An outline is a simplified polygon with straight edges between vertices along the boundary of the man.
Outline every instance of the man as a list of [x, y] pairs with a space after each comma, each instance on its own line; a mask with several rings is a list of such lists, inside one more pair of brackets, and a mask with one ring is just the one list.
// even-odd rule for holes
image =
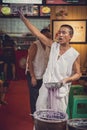
[[8, 82], [6, 81], [5, 80], [3, 69], [4, 63], [3, 55], [1, 53], [0, 56], [0, 104], [2, 105], [6, 105], [8, 103], [4, 100], [5, 96], [5, 92], [6, 93], [9, 86]]
[[[15, 44], [13, 40], [10, 36], [3, 32], [0, 32], [0, 38], [2, 42], [2, 46], [4, 61], [4, 70], [5, 78], [6, 80], [10, 79], [15, 80], [16, 78], [16, 70], [15, 65], [16, 61], [15, 50]], [[9, 72], [10, 70], [10, 68], [12, 68], [12, 77], [10, 76], [9, 78], [9, 75], [11, 75]]]
[[25, 17], [24, 16], [20, 11], [19, 13], [22, 20], [31, 32], [36, 36], [46, 45], [51, 46], [51, 48], [49, 60], [46, 71], [43, 77], [43, 84], [39, 91], [39, 96], [37, 100], [36, 106], [36, 110], [47, 109], [48, 103], [48, 91], [44, 84], [44, 83], [49, 82], [61, 82], [62, 84], [61, 88], [60, 89], [56, 89], [55, 96], [55, 100], [54, 105], [52, 109], [59, 110], [65, 112], [66, 112], [68, 103], [68, 98], [71, 82], [80, 78], [81, 74], [80, 69], [80, 56], [79, 52], [78, 52], [72, 47], [71, 47], [69, 43], [71, 39], [73, 36], [73, 28], [69, 25], [62, 25], [58, 31], [58, 42], [54, 42], [50, 39], [46, 37], [42, 34], [40, 32], [29, 20]]
[[[36, 40], [38, 41], [33, 42], [29, 48], [28, 50], [28, 54], [26, 66], [26, 70], [28, 85], [30, 93], [30, 103], [31, 111], [32, 115], [36, 110], [36, 106], [35, 108], [37, 98], [39, 94], [39, 90], [42, 84], [42, 81], [43, 75], [47, 66], [47, 64], [49, 56], [49, 52], [50, 48], [45, 46], [40, 40]], [[43, 29], [42, 28], [41, 33], [45, 35], [46, 37], [51, 38], [51, 34], [49, 29]]]

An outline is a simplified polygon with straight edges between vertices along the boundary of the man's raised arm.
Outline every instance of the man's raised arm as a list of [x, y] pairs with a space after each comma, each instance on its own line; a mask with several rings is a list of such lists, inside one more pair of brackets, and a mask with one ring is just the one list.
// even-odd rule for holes
[[45, 36], [40, 32], [38, 28], [37, 28], [25, 17], [21, 11], [18, 12], [18, 13], [21, 19], [29, 30], [33, 33], [32, 34], [39, 38], [42, 42], [43, 43], [48, 46], [51, 46], [52, 42], [53, 42], [52, 39], [50, 39]]

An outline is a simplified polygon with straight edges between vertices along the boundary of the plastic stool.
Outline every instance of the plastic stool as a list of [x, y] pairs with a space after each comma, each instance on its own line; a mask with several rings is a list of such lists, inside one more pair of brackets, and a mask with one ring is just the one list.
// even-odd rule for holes
[[72, 118], [87, 118], [87, 95], [76, 95], [74, 96], [73, 97], [73, 105], [72, 114]]
[[66, 112], [68, 116], [68, 119], [70, 119], [70, 112], [69, 105], [68, 103], [67, 111]]
[[73, 96], [76, 95], [80, 95], [84, 94], [84, 87], [81, 85], [72, 85], [70, 89], [69, 98], [69, 102], [72, 109]]
[[70, 116], [70, 118], [72, 114], [73, 102], [73, 96], [76, 95], [80, 95], [84, 94], [84, 87], [83, 86], [78, 84], [79, 85], [71, 85], [69, 96], [69, 104]]

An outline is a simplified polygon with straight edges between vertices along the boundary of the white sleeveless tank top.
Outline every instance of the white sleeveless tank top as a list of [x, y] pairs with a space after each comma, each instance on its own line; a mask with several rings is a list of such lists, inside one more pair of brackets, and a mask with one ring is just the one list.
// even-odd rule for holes
[[[72, 75], [72, 69], [74, 62], [78, 56], [79, 54], [75, 49], [71, 47], [71, 48], [66, 51], [63, 55], [62, 54], [58, 60], [59, 50], [59, 48], [60, 44], [59, 44], [55, 42], [55, 43], [52, 44], [50, 55], [48, 64], [47, 68], [43, 77], [43, 83], [50, 82], [59, 82], [65, 78], [66, 78]], [[60, 97], [64, 96], [65, 95], [69, 92], [69, 87], [70, 83], [66, 83], [64, 87], [61, 87], [59, 91], [60, 91], [59, 94], [60, 92]]]
[[37, 80], [38, 79], [42, 79], [43, 77], [43, 75], [46, 69], [48, 61], [49, 55], [49, 49], [47, 46], [46, 49], [43, 48], [39, 40], [38, 40], [35, 42], [33, 43], [36, 44], [37, 48], [37, 51], [34, 61], [33, 60], [34, 72]]

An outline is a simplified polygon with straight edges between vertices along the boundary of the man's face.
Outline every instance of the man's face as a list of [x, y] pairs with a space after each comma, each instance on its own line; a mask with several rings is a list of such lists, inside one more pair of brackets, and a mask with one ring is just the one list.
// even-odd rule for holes
[[69, 28], [65, 27], [61, 27], [58, 32], [58, 42], [61, 44], [65, 44], [69, 43], [70, 39], [71, 41], [72, 35], [71, 37]]

